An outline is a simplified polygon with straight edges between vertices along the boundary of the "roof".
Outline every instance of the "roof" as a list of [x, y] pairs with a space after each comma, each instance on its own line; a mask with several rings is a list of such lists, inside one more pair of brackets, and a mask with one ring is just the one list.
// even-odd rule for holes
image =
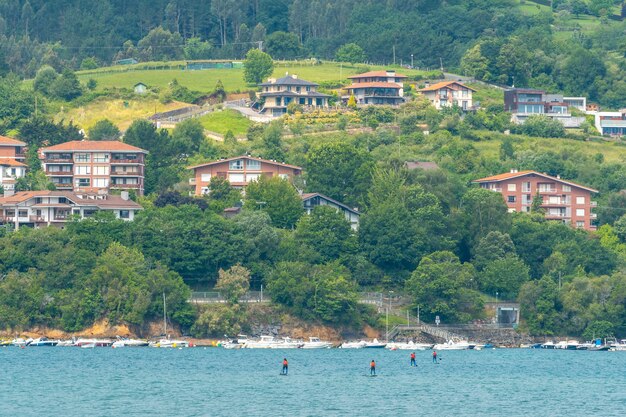
[[315, 197], [319, 197], [335, 204], [352, 213], [360, 216], [360, 213], [356, 210], [349, 207], [344, 204], [337, 201], [331, 198], [320, 193], [303, 193], [300, 198], [304, 201], [308, 200]]
[[26, 164], [11, 158], [6, 158], [8, 159], [0, 159], [0, 166], [4, 166], [21, 167], [27, 167], [27, 165]]
[[130, 152], [149, 153], [145, 150], [119, 141], [95, 141], [83, 140], [81, 141], [71, 141], [48, 147], [41, 149], [42, 153], [58, 151], [89, 151], [93, 152], [102, 151], [121, 151]]
[[598, 193], [598, 190], [597, 190], [578, 184], [545, 174], [534, 171], [528, 170], [524, 171], [505, 173], [479, 179], [472, 181], [474, 183], [498, 182], [510, 179], [522, 177], [530, 175], [536, 175], [554, 181], [572, 186], [589, 191], [594, 193]]
[[451, 86], [456, 85], [461, 87], [466, 88], [475, 92], [476, 90], [461, 83], [457, 81], [444, 81], [432, 85], [428, 87], [418, 90], [422, 92], [432, 91], [436, 91], [443, 88], [451, 88]]
[[231, 161], [239, 159], [254, 160], [269, 164], [287, 167], [297, 170], [302, 170], [302, 168], [297, 166], [286, 164], [282, 162], [272, 161], [245, 155], [246, 156], [240, 156], [213, 161], [188, 167], [188, 169], [194, 169], [198, 168], [217, 164]]
[[259, 86], [285, 85], [290, 85], [311, 86], [318, 86], [319, 84], [311, 82], [297, 78], [292, 77], [294, 76], [287, 75], [287, 76], [277, 79], [273, 82], [260, 83]]
[[508, 92], [525, 93], [538, 94], [542, 94], [542, 95], [546, 92], [542, 90], [541, 90], [525, 88], [511, 88], [504, 91]]
[[23, 142], [15, 139], [0, 135], [0, 146], [26, 146], [26, 143]]
[[[113, 195], [101, 195], [93, 193], [86, 193], [63, 191], [25, 191], [23, 192], [18, 192], [10, 196], [4, 197], [0, 197], [0, 206], [12, 206], [21, 203], [23, 203], [32, 198], [41, 197], [65, 197], [74, 203], [78, 206], [94, 206], [103, 209], [109, 208], [142, 209], [142, 206], [131, 200], [124, 200], [121, 196]], [[61, 207], [66, 205], [43, 205], [52, 207], [57, 206]]]
[[139, 82], [135, 84], [134, 87], [140, 86], [144, 86], [147, 87], [147, 85], [141, 82]]
[[331, 96], [326, 94], [310, 91], [312, 92], [303, 92], [299, 93], [291, 91], [282, 91], [278, 92], [263, 92], [259, 94], [262, 97], [279, 97], [277, 96], [284, 97], [295, 97], [304, 98], [309, 97], [313, 98], [320, 97], [329, 97]]
[[344, 87], [344, 88], [349, 90], [353, 89], [366, 88], [384, 88], [399, 89], [404, 88], [399, 84], [395, 83], [383, 82], [367, 82], [365, 83], [357, 83]]
[[382, 77], [384, 77], [408, 78], [407, 76], [400, 74], [394, 72], [396, 71], [387, 71], [381, 70], [383, 71], [372, 71], [360, 74], [347, 77], [349, 79], [361, 78]]

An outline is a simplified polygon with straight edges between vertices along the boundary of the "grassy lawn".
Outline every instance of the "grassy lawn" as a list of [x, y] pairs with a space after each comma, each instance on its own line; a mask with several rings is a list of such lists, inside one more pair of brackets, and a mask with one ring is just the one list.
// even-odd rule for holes
[[[622, 162], [626, 161], [626, 145], [617, 142], [597, 141], [588, 141], [584, 142], [570, 139], [540, 138], [532, 138], [528, 139], [519, 137], [512, 135], [513, 144], [516, 149], [531, 149], [535, 151], [550, 151], [558, 153], [565, 150], [584, 153], [589, 155], [593, 155], [597, 153], [603, 153], [606, 162]], [[479, 142], [469, 142], [485, 156], [498, 158], [499, 153], [500, 141], [483, 141]]]
[[531, 15], [538, 14], [542, 12], [548, 12], [551, 10], [550, 7], [543, 5], [530, 1], [524, 1], [518, 0], [519, 8], [523, 13], [527, 15]]
[[72, 121], [80, 127], [86, 130], [93, 126], [96, 122], [102, 119], [109, 119], [122, 130], [127, 129], [130, 124], [135, 120], [145, 118], [150, 116], [156, 112], [168, 111], [187, 106], [188, 104], [177, 102], [173, 102], [165, 105], [156, 100], [134, 100], [126, 101], [126, 106], [124, 100], [114, 100], [100, 99], [81, 107], [66, 109], [61, 109], [55, 116], [55, 121], [64, 120], [67, 122]]
[[[217, 80], [221, 80], [227, 92], [244, 91], [255, 88], [254, 86], [247, 86], [243, 79], [243, 69], [214, 69], [191, 71], [175, 69], [147, 70], [143, 69], [131, 70], [133, 66], [127, 68], [113, 67], [100, 69], [92, 71], [80, 71], [76, 73], [82, 82], [86, 82], [91, 77], [98, 82], [98, 91], [107, 88], [126, 88], [131, 89], [136, 83], [141, 82], [151, 87], [165, 88], [173, 79], [177, 79], [180, 84], [194, 90], [205, 92], [213, 91]], [[326, 63], [319, 65], [312, 65], [306, 61], [300, 62], [276, 62], [273, 77], [283, 77], [286, 72], [297, 75], [303, 79], [316, 82], [345, 80], [347, 76], [359, 73], [366, 69], [373, 70], [387, 69], [389, 67], [355, 65], [334, 63]], [[415, 75], [424, 75], [423, 71], [401, 68], [397, 67], [397, 71], [408, 76]]]
[[222, 134], [226, 134], [230, 130], [236, 136], [245, 136], [248, 128], [252, 123], [252, 122], [240, 113], [234, 110], [229, 109], [221, 111], [217, 111], [206, 115], [198, 119], [202, 124], [205, 129]]

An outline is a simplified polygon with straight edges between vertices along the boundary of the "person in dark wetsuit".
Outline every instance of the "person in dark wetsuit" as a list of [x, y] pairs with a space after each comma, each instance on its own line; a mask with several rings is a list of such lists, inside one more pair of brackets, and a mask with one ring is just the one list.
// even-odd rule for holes
[[282, 369], [281, 374], [286, 375], [288, 374], [288, 362], [286, 358], [284, 358], [283, 361], [283, 365]]

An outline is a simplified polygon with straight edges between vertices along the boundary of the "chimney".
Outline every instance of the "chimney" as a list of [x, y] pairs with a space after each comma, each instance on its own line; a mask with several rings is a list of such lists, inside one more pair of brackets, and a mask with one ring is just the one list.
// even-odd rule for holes
[[510, 173], [518, 173], [518, 170], [516, 169], [512, 169], [511, 168]]
[[431, 87], [430, 86], [430, 81], [425, 81], [424, 83], [424, 87], [427, 88]]
[[12, 190], [4, 189], [4, 197], [9, 197], [14, 195], [15, 194], [14, 190]]
[[561, 178], [559, 174], [557, 174], [556, 177], [558, 179], [560, 179]]
[[299, 77], [295, 74], [291, 76], [293, 77], [292, 78], [296, 79]]
[[121, 191], [120, 196], [122, 199], [123, 200], [128, 201], [129, 199], [129, 192], [127, 191]]
[[395, 76], [395, 70], [387, 70], [386, 72], [387, 76]]

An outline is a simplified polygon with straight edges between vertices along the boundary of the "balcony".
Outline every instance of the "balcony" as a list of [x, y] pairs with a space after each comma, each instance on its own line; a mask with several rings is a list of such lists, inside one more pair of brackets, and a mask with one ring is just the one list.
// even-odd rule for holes
[[571, 200], [564, 199], [560, 199], [556, 201], [554, 201], [544, 200], [541, 205], [541, 207], [553, 207], [570, 206], [571, 204]]
[[138, 189], [140, 188], [140, 184], [120, 184], [112, 183], [111, 185], [110, 183], [110, 188], [123, 188]]
[[110, 162], [111, 165], [120, 164], [140, 164], [143, 162], [138, 159], [112, 159]]
[[38, 216], [29, 216], [29, 221], [35, 223], [47, 222], [47, 221], [44, 217]]
[[70, 217], [70, 215], [55, 215], [53, 219], [55, 220], [53, 221], [67, 221]]
[[27, 156], [23, 153], [15, 153], [15, 159], [23, 159]]
[[52, 181], [52, 182], [57, 189], [72, 189], [72, 183], [59, 183]]
[[546, 213], [545, 216], [548, 219], [568, 219], [571, 217], [564, 213]]
[[59, 176], [73, 176], [73, 172], [71, 171], [54, 171], [46, 170], [45, 173], [48, 176], [58, 177]]
[[143, 175], [139, 172], [127, 172], [121, 171], [119, 172], [111, 172], [110, 176], [114, 177], [115, 176], [131, 176], [138, 177]]
[[51, 163], [60, 163], [71, 164], [73, 163], [73, 159], [70, 157], [68, 158], [44, 158], [43, 162], [46, 164]]

